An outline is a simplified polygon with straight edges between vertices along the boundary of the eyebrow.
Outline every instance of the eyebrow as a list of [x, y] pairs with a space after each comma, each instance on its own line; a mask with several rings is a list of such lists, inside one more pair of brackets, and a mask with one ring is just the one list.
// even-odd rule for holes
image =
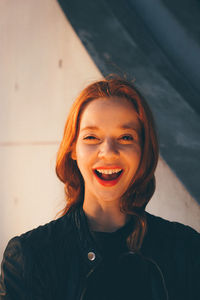
[[81, 130], [81, 131], [90, 130], [98, 130], [100, 129], [96, 126], [87, 126], [82, 129]]
[[[120, 126], [116, 127], [119, 129], [126, 130], [126, 129], [130, 129], [135, 131], [138, 130], [138, 125], [137, 127], [135, 123], [127, 123], [129, 124], [124, 124]], [[87, 126], [82, 129], [81, 130], [81, 131], [90, 130], [100, 130], [100, 128], [96, 126]]]

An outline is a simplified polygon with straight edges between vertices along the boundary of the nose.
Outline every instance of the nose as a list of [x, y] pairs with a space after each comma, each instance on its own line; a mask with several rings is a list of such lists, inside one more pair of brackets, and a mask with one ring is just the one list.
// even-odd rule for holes
[[99, 158], [103, 158], [107, 160], [110, 160], [118, 158], [119, 154], [119, 152], [116, 143], [111, 139], [106, 139], [100, 146], [98, 157], [99, 155]]

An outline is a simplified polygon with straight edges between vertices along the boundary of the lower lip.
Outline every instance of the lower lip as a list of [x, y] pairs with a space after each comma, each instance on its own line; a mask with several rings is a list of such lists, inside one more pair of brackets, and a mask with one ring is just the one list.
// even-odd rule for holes
[[96, 173], [94, 172], [96, 171], [93, 171], [96, 178], [99, 183], [104, 186], [109, 187], [116, 185], [119, 181], [123, 173], [123, 170], [121, 173], [119, 177], [113, 180], [104, 180], [98, 177]]

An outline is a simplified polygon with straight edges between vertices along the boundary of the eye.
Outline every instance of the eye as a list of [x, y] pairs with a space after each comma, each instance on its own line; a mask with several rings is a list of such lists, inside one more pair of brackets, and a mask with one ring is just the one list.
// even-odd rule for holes
[[86, 143], [91, 144], [95, 144], [99, 142], [99, 138], [96, 138], [98, 137], [91, 135], [87, 135], [89, 136], [85, 136], [83, 139]]
[[120, 143], [124, 144], [128, 144], [139, 143], [140, 137], [138, 133], [139, 132], [134, 131], [134, 132], [124, 134], [121, 136], [119, 138]]
[[122, 144], [129, 144], [133, 143], [134, 139], [132, 135], [124, 135], [119, 138], [119, 142]]
[[87, 136], [82, 139], [87, 140], [92, 140], [97, 138], [93, 136], [92, 136]]
[[138, 141], [138, 135], [136, 134], [137, 135], [133, 134], [135, 135], [131, 134], [126, 134], [118, 138], [120, 144], [126, 144], [124, 145], [129, 144], [137, 143]]
[[132, 141], [133, 139], [134, 138], [130, 135], [123, 135], [125, 136], [121, 137], [122, 140], [127, 141]]

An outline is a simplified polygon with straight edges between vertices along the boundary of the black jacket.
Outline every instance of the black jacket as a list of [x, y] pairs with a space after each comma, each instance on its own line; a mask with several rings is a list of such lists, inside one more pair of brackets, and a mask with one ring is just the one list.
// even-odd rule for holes
[[[87, 295], [93, 279], [103, 263], [103, 259], [89, 230], [86, 218], [81, 207], [79, 207], [62, 217], [45, 225], [14, 238], [7, 245], [2, 263], [0, 282], [0, 300], [13, 300], [62, 299], [70, 300], [89, 299]], [[148, 228], [140, 254], [126, 253], [122, 256], [120, 262], [113, 275], [117, 282], [111, 296], [107, 292], [102, 280], [99, 284], [107, 299], [164, 299], [174, 300], [189, 300], [200, 299], [200, 235], [194, 230], [187, 226], [174, 222], [170, 222], [147, 213], [147, 220]], [[93, 300], [100, 299], [98, 293]], [[142, 295], [137, 296], [138, 290]]]

